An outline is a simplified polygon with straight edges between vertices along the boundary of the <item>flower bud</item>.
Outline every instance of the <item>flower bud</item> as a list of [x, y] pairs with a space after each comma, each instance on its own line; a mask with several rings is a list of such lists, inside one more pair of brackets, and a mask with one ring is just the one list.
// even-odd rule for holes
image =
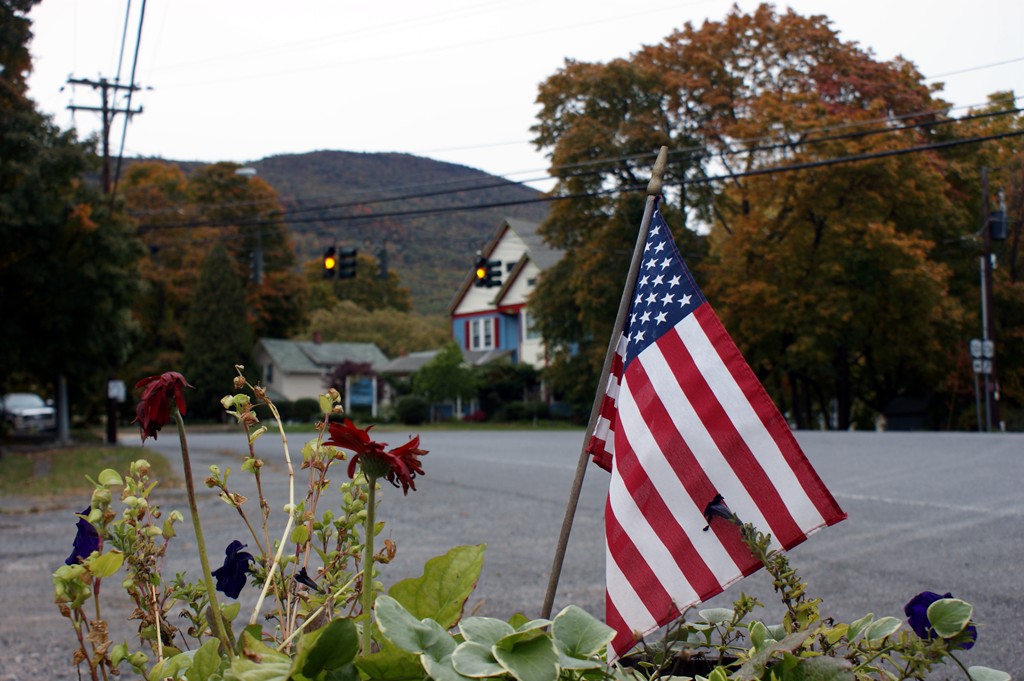
[[105, 506], [110, 504], [112, 500], [112, 494], [108, 488], [94, 489], [91, 500], [91, 506], [96, 507]]

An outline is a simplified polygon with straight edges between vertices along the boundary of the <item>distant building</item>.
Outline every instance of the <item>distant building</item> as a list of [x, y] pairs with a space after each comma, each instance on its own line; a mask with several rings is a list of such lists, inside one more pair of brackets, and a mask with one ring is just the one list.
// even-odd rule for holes
[[526, 363], [540, 369], [547, 364], [543, 339], [533, 324], [533, 318], [526, 304], [540, 274], [560, 260], [562, 251], [547, 246], [537, 232], [539, 224], [506, 217], [495, 235], [480, 253], [486, 258], [500, 263], [501, 287], [486, 288], [475, 286], [475, 275], [471, 271], [460, 287], [449, 308], [452, 336], [462, 349], [468, 364], [482, 364], [507, 356], [512, 363]]
[[390, 361], [374, 343], [356, 342], [320, 342], [317, 335], [312, 341], [303, 341], [263, 338], [257, 342], [253, 352], [254, 360], [263, 368], [262, 384], [268, 391], [272, 399], [286, 399], [292, 401], [302, 398], [316, 398], [326, 390], [325, 381], [334, 368], [347, 362], [371, 365], [373, 375], [362, 377], [349, 377], [345, 395], [347, 412], [351, 406], [370, 406], [372, 416], [378, 415], [378, 398], [377, 373]]

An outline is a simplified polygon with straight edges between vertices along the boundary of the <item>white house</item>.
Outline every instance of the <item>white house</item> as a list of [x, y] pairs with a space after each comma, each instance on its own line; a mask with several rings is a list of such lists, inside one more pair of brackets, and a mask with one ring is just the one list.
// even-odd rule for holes
[[490, 288], [475, 286], [476, 278], [472, 272], [466, 277], [449, 308], [452, 336], [462, 349], [470, 364], [508, 355], [514, 363], [525, 363], [541, 369], [546, 363], [543, 339], [534, 327], [526, 301], [536, 284], [539, 274], [556, 263], [562, 256], [562, 251], [547, 246], [537, 232], [539, 224], [506, 217], [492, 239], [481, 252], [483, 257], [500, 263], [501, 286]]
[[317, 339], [308, 341], [262, 338], [257, 342], [253, 352], [253, 359], [263, 368], [262, 385], [270, 391], [272, 397], [293, 400], [304, 398], [316, 398], [325, 391], [325, 382], [328, 375], [336, 366], [349, 362], [371, 365], [372, 375], [365, 377], [348, 376], [345, 394], [347, 412], [353, 404], [370, 406], [372, 416], [378, 415], [378, 402], [377, 373], [390, 361], [374, 343], [321, 342]]

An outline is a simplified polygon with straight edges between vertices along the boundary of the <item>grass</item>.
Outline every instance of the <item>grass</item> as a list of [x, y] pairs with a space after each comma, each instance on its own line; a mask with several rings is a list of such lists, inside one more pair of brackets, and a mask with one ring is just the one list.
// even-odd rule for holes
[[89, 476], [95, 479], [102, 469], [111, 468], [124, 475], [132, 461], [143, 458], [151, 464], [153, 478], [172, 484], [177, 484], [177, 480], [166, 460], [158, 452], [137, 447], [76, 446], [63, 448], [44, 448], [4, 453], [0, 460], [0, 496], [52, 497], [91, 493], [93, 486], [85, 477]]

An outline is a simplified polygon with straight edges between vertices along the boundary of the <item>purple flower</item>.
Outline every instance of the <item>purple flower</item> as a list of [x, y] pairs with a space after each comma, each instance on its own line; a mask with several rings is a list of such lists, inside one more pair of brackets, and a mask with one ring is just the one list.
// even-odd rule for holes
[[302, 567], [294, 576], [295, 581], [312, 589], [319, 593], [322, 593], [322, 589], [313, 579], [309, 577], [306, 568]]
[[[89, 557], [93, 551], [98, 551], [100, 547], [100, 537], [98, 533], [91, 523], [80, 516], [76, 524], [77, 532], [73, 544], [73, 551], [65, 561], [65, 565], [74, 565]], [[91, 507], [87, 507], [78, 515], [86, 516], [90, 513]]]
[[[928, 640], [939, 637], [933, 628], [927, 614], [928, 609], [931, 604], [939, 600], [954, 597], [948, 591], [944, 596], [928, 591], [923, 591], [910, 600], [905, 606], [904, 611], [908, 618], [908, 623], [918, 637]], [[964, 631], [969, 635], [970, 639], [960, 644], [960, 648], [967, 649], [972, 648], [977, 638], [977, 628], [973, 625], [968, 625]]]
[[246, 545], [235, 539], [228, 546], [225, 552], [226, 556], [223, 566], [212, 572], [212, 576], [216, 578], [216, 589], [231, 598], [237, 599], [246, 582], [246, 577], [250, 563], [254, 562], [254, 557], [247, 552], [241, 551]]

